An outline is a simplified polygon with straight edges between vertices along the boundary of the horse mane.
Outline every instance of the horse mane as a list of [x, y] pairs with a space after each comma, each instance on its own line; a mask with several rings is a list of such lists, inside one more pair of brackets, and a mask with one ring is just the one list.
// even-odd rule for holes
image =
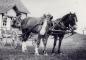
[[62, 18], [59, 18], [55, 20], [54, 23], [59, 24], [57, 23], [61, 22]]
[[69, 14], [64, 15], [62, 18], [55, 19], [57, 20], [53, 21], [57, 23], [57, 24], [62, 21], [64, 21], [68, 18]]
[[69, 14], [67, 14], [62, 17], [62, 21], [64, 21], [68, 18]]

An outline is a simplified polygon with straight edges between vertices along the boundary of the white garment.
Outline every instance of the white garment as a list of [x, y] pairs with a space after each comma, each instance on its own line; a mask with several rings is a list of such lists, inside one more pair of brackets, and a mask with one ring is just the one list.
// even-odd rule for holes
[[0, 14], [0, 36], [1, 38], [1, 33], [2, 21], [2, 14]]
[[22, 42], [22, 52], [26, 52], [24, 51], [28, 49], [27, 48], [26, 46], [27, 46], [26, 43], [27, 42]]
[[40, 29], [40, 34], [43, 35], [45, 34], [47, 25], [47, 20], [45, 20], [41, 30]]
[[11, 19], [9, 18], [7, 18], [7, 25], [6, 26], [7, 30], [10, 30], [11, 28]]

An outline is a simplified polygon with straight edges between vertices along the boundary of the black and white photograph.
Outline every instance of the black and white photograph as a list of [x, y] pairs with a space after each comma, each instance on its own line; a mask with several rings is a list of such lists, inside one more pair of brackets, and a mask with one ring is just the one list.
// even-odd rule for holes
[[86, 1], [84, 0], [0, 0], [0, 60], [86, 60], [86, 13], [85, 15], [86, 9]]

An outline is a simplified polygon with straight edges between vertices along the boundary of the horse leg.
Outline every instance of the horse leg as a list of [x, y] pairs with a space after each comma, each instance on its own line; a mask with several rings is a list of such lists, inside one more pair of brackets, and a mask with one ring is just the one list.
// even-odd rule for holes
[[38, 39], [36, 40], [35, 51], [35, 55], [39, 55], [38, 49], [40, 44], [41, 37], [42, 36], [38, 35]]
[[44, 37], [46, 38], [42, 38], [44, 46], [44, 52], [43, 50], [44, 55], [48, 55], [46, 51], [47, 49], [46, 50], [47, 41], [49, 36]]
[[26, 45], [26, 41], [23, 40], [22, 43], [22, 52], [25, 52], [27, 50]]
[[[27, 50], [26, 45], [27, 47], [26, 42], [26, 41], [28, 37], [25, 37], [28, 35], [24, 34], [22, 40], [23, 38], [22, 42], [23, 40], [22, 45], [22, 52], [25, 52]], [[25, 35], [25, 36], [24, 37], [24, 35]]]
[[25, 52], [27, 50], [26, 45], [26, 41], [23, 41], [22, 44], [22, 52]]
[[62, 40], [64, 36], [60, 37], [59, 36], [59, 41], [57, 53], [60, 53], [60, 51]]
[[52, 53], [54, 53], [54, 51], [57, 41], [57, 36], [54, 36], [54, 42], [53, 46]]
[[29, 32], [25, 34], [25, 33], [24, 31], [22, 38], [22, 42], [23, 40], [22, 45], [22, 52], [24, 52], [28, 49], [27, 48], [26, 45], [27, 47], [26, 42], [27, 41], [29, 34]]

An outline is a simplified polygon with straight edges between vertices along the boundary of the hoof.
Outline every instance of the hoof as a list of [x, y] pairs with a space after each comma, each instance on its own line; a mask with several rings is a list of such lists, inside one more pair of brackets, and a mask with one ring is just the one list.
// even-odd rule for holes
[[25, 50], [21, 51], [24, 53], [27, 51]]
[[52, 52], [52, 56], [55, 56], [57, 54], [53, 53]]
[[59, 55], [64, 55], [64, 53], [60, 52]]
[[58, 50], [56, 53], [56, 54], [60, 54], [62, 52]]
[[47, 52], [45, 51], [43, 51], [44, 56], [48, 56]]
[[46, 54], [45, 52], [44, 56], [48, 56], [47, 52]]
[[52, 52], [52, 54], [56, 52], [52, 51], [51, 54]]
[[64, 53], [63, 53], [59, 51], [60, 52], [56, 52], [56, 54], [60, 55], [64, 55]]
[[35, 55], [39, 56], [39, 53], [35, 53]]

